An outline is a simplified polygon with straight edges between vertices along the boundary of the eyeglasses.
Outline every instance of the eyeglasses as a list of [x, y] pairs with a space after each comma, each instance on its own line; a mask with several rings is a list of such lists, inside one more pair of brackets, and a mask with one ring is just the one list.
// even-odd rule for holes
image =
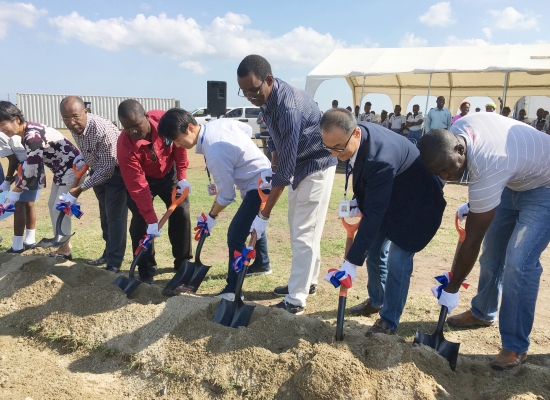
[[240, 87], [238, 91], [238, 96], [241, 97], [246, 98], [255, 99], [260, 95], [262, 87], [267, 78], [267, 76], [261, 83], [257, 90], [242, 90]]
[[81, 115], [76, 115], [72, 117], [67, 118], [63, 118], [61, 119], [65, 122], [75, 122], [82, 117], [82, 113]]
[[355, 132], [355, 128], [354, 128], [351, 133], [348, 139], [345, 144], [342, 148], [339, 148], [329, 147], [324, 144], [324, 142], [322, 142], [322, 147], [327, 150], [330, 151], [339, 152], [343, 152], [346, 148], [354, 132]]
[[152, 161], [156, 163], [158, 160], [158, 158], [155, 152], [153, 144], [151, 143], [149, 146], [149, 148], [151, 151], [150, 157]]

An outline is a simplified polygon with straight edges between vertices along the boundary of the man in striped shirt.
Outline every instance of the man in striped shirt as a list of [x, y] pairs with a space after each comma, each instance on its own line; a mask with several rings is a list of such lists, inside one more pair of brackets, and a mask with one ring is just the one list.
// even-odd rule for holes
[[290, 276], [288, 286], [277, 287], [274, 292], [285, 299], [276, 306], [295, 314], [303, 314], [308, 294], [315, 294], [320, 267], [320, 242], [331, 192], [337, 161], [322, 145], [320, 126], [321, 112], [311, 96], [304, 91], [280, 79], [273, 77], [270, 65], [266, 59], [258, 55], [249, 55], [242, 60], [237, 71], [240, 97], [246, 97], [253, 105], [261, 107], [270, 135], [268, 144], [272, 153], [273, 187], [264, 210], [259, 213], [251, 227], [260, 236], [265, 230], [271, 212], [286, 186], [290, 186], [288, 196], [289, 203], [288, 216], [293, 256]]
[[[75, 96], [68, 96], [61, 101], [60, 108], [63, 121], [71, 133], [81, 153], [83, 159], [90, 169], [90, 178], [78, 187], [71, 189], [68, 193], [77, 198], [84, 191], [92, 188], [98, 200], [103, 238], [106, 243], [105, 249], [102, 256], [95, 260], [90, 260], [88, 264], [96, 266], [107, 264], [106, 269], [113, 272], [118, 272], [122, 263], [126, 246], [128, 209], [127, 204], [127, 193], [117, 161], [117, 142], [120, 132], [112, 122], [102, 117], [89, 113], [86, 108], [82, 99]], [[79, 162], [75, 157], [75, 162]]]
[[458, 288], [473, 268], [483, 240], [483, 251], [480, 257], [480, 275], [477, 295], [473, 298], [471, 310], [448, 319], [450, 325], [465, 327], [472, 326], [490, 326], [496, 318], [501, 290], [502, 298], [499, 316], [499, 326], [503, 348], [491, 363], [493, 369], [502, 370], [518, 366], [525, 360], [530, 341], [529, 337], [533, 324], [535, 307], [542, 270], [539, 257], [550, 241], [550, 149], [550, 136], [521, 122], [492, 113], [478, 113], [464, 117], [455, 122], [449, 131], [441, 129], [433, 130], [422, 138], [419, 147], [422, 160], [430, 171], [445, 180], [459, 180], [466, 168], [470, 176], [469, 195], [469, 209], [466, 227], [466, 238], [457, 254], [452, 270], [452, 279], [439, 298], [439, 304], [446, 306], [450, 313], [458, 303]]

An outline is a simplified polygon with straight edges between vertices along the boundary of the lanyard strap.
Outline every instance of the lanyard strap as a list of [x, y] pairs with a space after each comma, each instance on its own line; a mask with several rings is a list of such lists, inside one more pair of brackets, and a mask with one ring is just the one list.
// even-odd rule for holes
[[344, 196], [344, 200], [346, 200], [348, 185], [349, 178], [350, 176], [353, 172], [353, 167], [350, 167], [349, 162], [349, 160], [347, 160], [346, 163], [346, 176], [345, 185]]
[[[207, 166], [206, 165], [206, 158], [204, 157], [206, 169], [207, 174], [208, 178], [210, 184], [212, 184], [211, 177], [211, 175], [209, 171]], [[202, 147], [204, 139], [206, 132], [206, 125], [203, 125], [204, 131], [203, 130], [203, 135], [201, 138], [201, 147]], [[204, 154], [204, 149], [203, 152]]]

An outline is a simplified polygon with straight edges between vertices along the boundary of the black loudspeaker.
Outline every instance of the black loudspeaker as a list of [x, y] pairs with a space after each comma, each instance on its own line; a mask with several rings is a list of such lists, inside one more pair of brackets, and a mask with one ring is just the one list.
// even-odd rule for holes
[[219, 117], [217, 116], [225, 115], [226, 111], [227, 99], [227, 83], [224, 81], [207, 81], [207, 107], [210, 115], [214, 118]]

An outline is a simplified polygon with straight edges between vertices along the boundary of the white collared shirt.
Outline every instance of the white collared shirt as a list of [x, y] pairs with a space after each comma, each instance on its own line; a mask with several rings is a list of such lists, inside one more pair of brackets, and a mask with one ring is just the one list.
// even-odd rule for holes
[[397, 115], [392, 115], [390, 119], [389, 120], [389, 129], [401, 129], [402, 125], [406, 123], [406, 117], [403, 115], [395, 116]]
[[376, 118], [375, 115], [370, 112], [366, 113], [363, 113], [359, 115], [359, 121], [362, 122], [375, 122]]
[[[415, 117], [414, 114], [412, 114], [407, 118], [407, 122], [417, 122], [421, 120], [423, 120], [423, 116], [421, 112], [419, 112]], [[422, 129], [422, 123], [421, 125], [417, 125], [408, 127], [409, 130], [412, 131], [418, 131]]]

